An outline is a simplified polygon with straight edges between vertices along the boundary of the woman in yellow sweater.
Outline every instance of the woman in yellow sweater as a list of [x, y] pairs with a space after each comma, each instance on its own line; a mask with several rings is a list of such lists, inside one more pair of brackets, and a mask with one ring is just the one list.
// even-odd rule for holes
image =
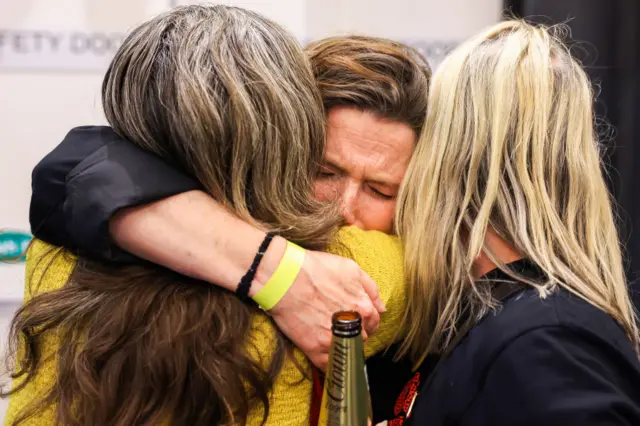
[[[21, 356], [7, 423], [91, 425], [246, 423], [301, 424], [308, 422], [311, 382], [305, 379], [309, 361], [289, 345], [267, 316], [227, 292], [150, 265], [120, 268], [70, 256], [36, 241], [29, 254], [27, 303], [16, 318], [14, 342], [21, 338], [26, 350]], [[339, 220], [333, 210], [310, 199], [310, 180], [324, 150], [324, 126], [321, 105], [306, 60], [293, 39], [275, 24], [248, 12], [226, 7], [190, 6], [165, 14], [137, 28], [123, 44], [104, 79], [103, 96], [105, 111], [112, 127], [135, 143], [183, 167], [240, 218], [258, 224], [308, 248], [324, 249]], [[387, 235], [350, 229], [342, 230], [332, 251], [356, 259], [377, 282], [387, 309], [380, 332], [368, 340], [368, 353], [389, 345], [394, 335], [393, 325], [403, 311], [402, 255], [398, 243]], [[290, 244], [285, 256], [295, 266], [297, 249]], [[254, 297], [267, 309], [273, 299]]]

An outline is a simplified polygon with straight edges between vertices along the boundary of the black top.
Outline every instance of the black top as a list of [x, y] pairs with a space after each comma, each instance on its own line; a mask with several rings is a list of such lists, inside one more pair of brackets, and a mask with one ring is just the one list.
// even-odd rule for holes
[[[576, 426], [615, 425], [640, 426], [640, 362], [622, 328], [607, 314], [565, 290], [559, 290], [542, 300], [534, 288], [527, 288], [507, 298], [502, 309], [484, 318], [465, 336], [446, 359], [433, 370], [433, 360], [429, 359], [405, 388], [396, 405], [395, 418], [389, 426], [402, 424], [403, 417], [411, 411], [405, 425], [508, 426]], [[509, 266], [529, 276], [543, 279], [537, 268], [525, 261], [518, 261]], [[496, 270], [486, 277], [494, 281], [509, 280], [508, 276]], [[427, 379], [433, 371], [432, 381]]]
[[98, 126], [88, 126], [72, 129], [62, 142], [37, 165], [32, 174], [32, 195], [30, 209], [30, 223], [33, 236], [52, 244], [65, 247], [77, 253], [107, 261], [133, 261], [133, 257], [112, 244], [108, 230], [108, 221], [119, 209], [144, 204], [201, 187], [197, 181], [153, 154], [139, 148], [117, 135], [110, 127]]
[[[86, 126], [72, 129], [61, 143], [36, 166], [32, 175], [32, 196], [30, 210], [30, 221], [32, 232], [37, 238], [52, 244], [65, 247], [75, 253], [105, 261], [116, 262], [135, 262], [139, 260], [115, 246], [109, 237], [109, 219], [120, 209], [148, 203], [202, 187], [198, 182], [176, 166], [168, 164], [155, 155], [141, 149], [116, 134], [110, 127], [96, 126]], [[397, 395], [412, 374], [410, 365], [407, 361], [393, 362], [395, 352], [393, 348], [385, 354], [376, 355], [367, 362], [375, 421], [393, 416], [393, 404]]]

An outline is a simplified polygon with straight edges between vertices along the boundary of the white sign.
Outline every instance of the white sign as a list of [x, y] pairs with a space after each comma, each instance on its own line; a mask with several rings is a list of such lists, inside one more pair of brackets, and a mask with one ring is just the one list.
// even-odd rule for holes
[[120, 45], [125, 35], [121, 33], [86, 32], [80, 31], [27, 30], [6, 30], [0, 29], [0, 70], [10, 70], [14, 71], [29, 70], [59, 70], [104, 71]]
[[[16, 71], [31, 70], [60, 70], [83, 71], [105, 71], [110, 61], [119, 47], [125, 35], [121, 33], [39, 30], [6, 30], [0, 29], [0, 70]], [[455, 46], [456, 42], [417, 40], [404, 41], [416, 48], [428, 58], [433, 64], [439, 62], [443, 56]]]

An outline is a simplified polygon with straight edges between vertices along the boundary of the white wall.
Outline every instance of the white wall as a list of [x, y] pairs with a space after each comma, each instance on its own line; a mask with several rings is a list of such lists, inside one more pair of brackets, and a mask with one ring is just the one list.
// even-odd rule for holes
[[[28, 230], [28, 210], [30, 194], [30, 173], [35, 164], [60, 141], [71, 127], [89, 123], [105, 123], [100, 106], [99, 91], [103, 66], [97, 71], [63, 70], [46, 65], [56, 60], [56, 54], [48, 54], [47, 41], [34, 39], [32, 31], [46, 30], [50, 35], [69, 35], [75, 32], [123, 32], [132, 25], [165, 9], [165, 1], [104, 0], [100, 1], [68, 0], [0, 0], [0, 30], [5, 30], [0, 46], [0, 183], [0, 229], [6, 228]], [[22, 294], [22, 266], [0, 264], [0, 301], [19, 300]], [[60, 59], [62, 66], [74, 60], [80, 65], [85, 60], [82, 54]], [[19, 64], [37, 63], [40, 57], [48, 58], [42, 63], [44, 69], [30, 69]], [[102, 63], [106, 65], [109, 59], [106, 55]], [[7, 64], [15, 65], [7, 69]]]
[[[74, 33], [94, 33], [117, 34], [174, 4], [196, 3], [188, 1], [150, 0], [0, 0], [0, 64], [0, 228], [29, 230], [28, 211], [30, 195], [30, 173], [35, 164], [60, 141], [72, 126], [104, 123], [99, 96], [100, 81], [110, 55], [73, 50]], [[389, 37], [411, 42], [449, 42], [461, 40], [480, 29], [497, 21], [501, 10], [502, 0], [345, 0], [230, 0], [222, 2], [255, 10], [283, 24], [302, 41], [339, 33], [359, 33]], [[0, 342], [5, 340], [3, 331], [22, 295], [23, 266], [0, 264]], [[38, 39], [32, 31], [48, 31]]]
[[502, 0], [449, 0], [445, 1], [435, 0], [319, 0], [308, 2], [308, 34], [313, 37], [322, 37], [341, 32], [359, 32], [401, 39], [416, 39], [439, 40], [464, 38], [497, 21], [500, 17]]

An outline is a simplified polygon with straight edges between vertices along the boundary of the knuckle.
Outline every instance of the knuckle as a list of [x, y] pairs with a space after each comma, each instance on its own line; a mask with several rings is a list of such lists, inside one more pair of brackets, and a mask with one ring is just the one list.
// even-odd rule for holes
[[372, 317], [374, 313], [374, 309], [372, 305], [369, 301], [367, 301], [358, 304], [359, 311], [362, 316], [368, 318]]
[[314, 353], [319, 353], [322, 346], [321, 342], [319, 340], [315, 340], [310, 346], [307, 351], [316, 354]]
[[371, 290], [374, 296], [377, 297], [379, 296], [379, 291], [378, 286], [373, 283], [371, 283], [370, 288], [371, 286]]
[[377, 330], [380, 324], [380, 317], [376, 312], [373, 318], [373, 325], [374, 331]]
[[353, 273], [359, 273], [359, 267], [355, 261], [351, 259], [345, 258], [343, 260], [343, 265], [345, 269], [350, 271]]

